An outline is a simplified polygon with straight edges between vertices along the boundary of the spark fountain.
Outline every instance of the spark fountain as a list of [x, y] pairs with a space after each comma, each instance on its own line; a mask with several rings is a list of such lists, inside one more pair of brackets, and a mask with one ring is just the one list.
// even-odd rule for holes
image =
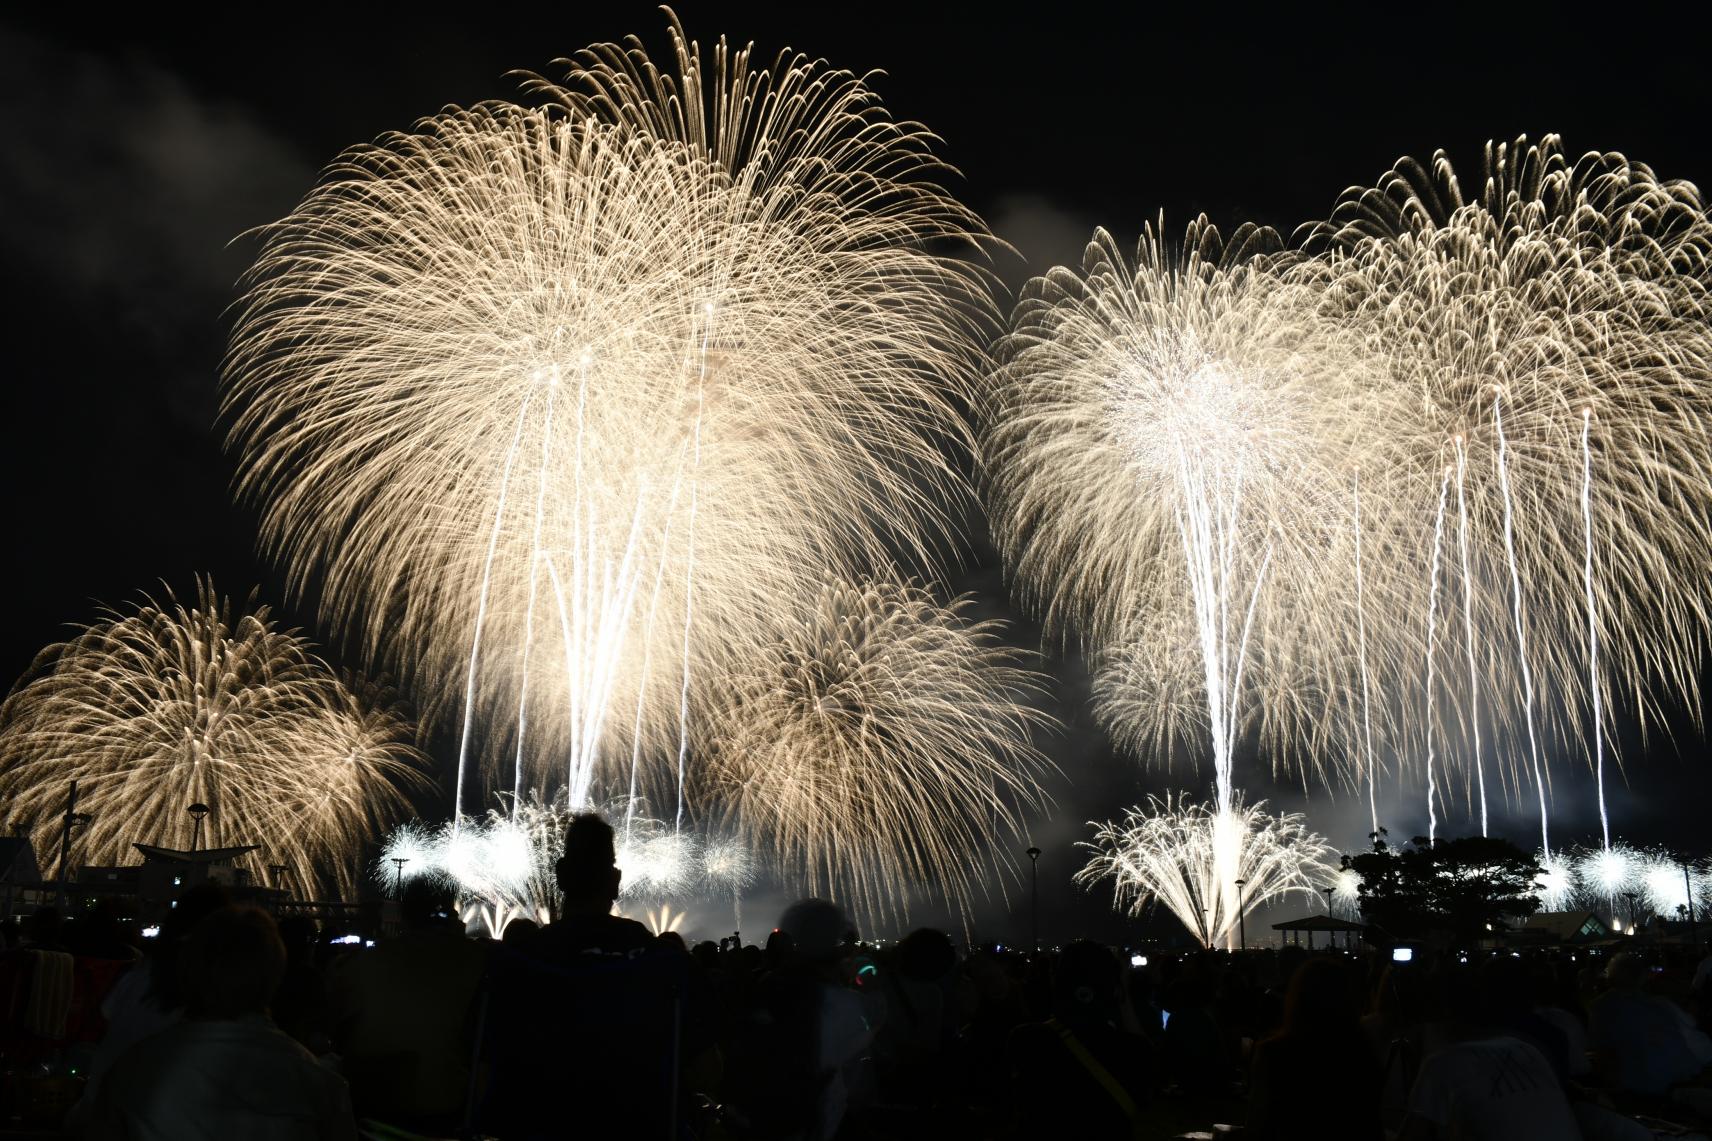
[[[1237, 802], [1229, 812], [1169, 797], [1151, 798], [1148, 807], [1131, 809], [1120, 822], [1095, 823], [1095, 840], [1081, 844], [1091, 855], [1074, 880], [1083, 887], [1111, 880], [1118, 908], [1137, 914], [1155, 899], [1167, 907], [1204, 946], [1229, 945], [1238, 926], [1240, 907], [1255, 908], [1294, 893], [1311, 899], [1334, 872], [1329, 844], [1308, 829], [1301, 814], [1267, 815], [1263, 802], [1250, 806]], [[1238, 837], [1236, 877], [1245, 881], [1241, 900], [1233, 896], [1228, 906], [1219, 878], [1225, 873], [1219, 850], [1231, 845], [1223, 818], [1233, 823]]]

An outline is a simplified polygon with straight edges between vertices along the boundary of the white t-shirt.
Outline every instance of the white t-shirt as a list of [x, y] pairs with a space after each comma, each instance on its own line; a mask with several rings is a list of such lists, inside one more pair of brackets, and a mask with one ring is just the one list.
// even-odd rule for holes
[[1424, 1059], [1409, 1098], [1409, 1114], [1433, 1123], [1437, 1137], [1462, 1141], [1577, 1141], [1582, 1136], [1564, 1093], [1543, 1054], [1520, 1039], [1504, 1036], [1451, 1044]]

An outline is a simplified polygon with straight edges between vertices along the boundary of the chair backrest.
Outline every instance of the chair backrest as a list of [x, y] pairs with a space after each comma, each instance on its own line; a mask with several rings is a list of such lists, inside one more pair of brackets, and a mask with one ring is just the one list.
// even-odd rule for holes
[[629, 956], [586, 955], [551, 965], [498, 946], [489, 960], [476, 1063], [484, 1079], [475, 1099], [474, 1127], [508, 1140], [586, 1136], [595, 1123], [622, 1114], [629, 1137], [671, 1137], [675, 1132], [678, 1107], [682, 1008], [689, 964], [683, 955], [665, 948]]

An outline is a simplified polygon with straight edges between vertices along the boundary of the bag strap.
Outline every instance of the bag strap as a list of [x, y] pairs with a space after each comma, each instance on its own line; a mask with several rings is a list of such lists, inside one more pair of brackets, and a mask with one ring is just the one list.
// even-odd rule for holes
[[1068, 1052], [1102, 1088], [1122, 1112], [1130, 1124], [1132, 1137], [1140, 1138], [1141, 1114], [1140, 1108], [1123, 1085], [1086, 1047], [1071, 1030], [1056, 1018], [1050, 1018], [1045, 1024], [1055, 1031]]

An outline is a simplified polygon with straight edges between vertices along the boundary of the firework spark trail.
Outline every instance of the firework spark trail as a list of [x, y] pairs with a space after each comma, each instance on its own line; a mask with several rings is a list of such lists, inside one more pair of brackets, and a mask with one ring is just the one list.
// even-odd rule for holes
[[1469, 556], [1469, 524], [1466, 496], [1466, 453], [1462, 436], [1454, 438], [1459, 520], [1459, 541], [1463, 586], [1464, 637], [1467, 654], [1469, 683], [1468, 694], [1468, 723], [1471, 731], [1481, 831], [1482, 836], [1488, 836], [1488, 811], [1479, 719], [1479, 680], [1476, 662], [1474, 608], [1475, 591]]
[[1541, 771], [1534, 715], [1534, 687], [1524, 627], [1521, 580], [1516, 561], [1513, 522], [1513, 507], [1507, 460], [1508, 449], [1500, 407], [1502, 392], [1495, 388], [1493, 394], [1493, 419], [1497, 442], [1496, 461], [1504, 507], [1503, 522], [1504, 545], [1510, 574], [1512, 610], [1522, 685], [1523, 712], [1540, 811], [1542, 851], [1548, 860], [1551, 856], [1548, 828], [1544, 778]]
[[[631, 762], [640, 796], [680, 784], [668, 743], [696, 713], [700, 682], [757, 653], [768, 622], [833, 574], [856, 575], [899, 559], [931, 573], [969, 493], [952, 457], [971, 444], [967, 417], [993, 324], [988, 272], [969, 253], [988, 239], [979, 221], [944, 190], [936, 139], [921, 125], [891, 120], [863, 78], [788, 52], [769, 65], [722, 41], [706, 54], [672, 23], [670, 60], [651, 60], [638, 44], [595, 46], [567, 63], [565, 81], [528, 80], [530, 106], [495, 102], [444, 112], [344, 156], [289, 217], [264, 230], [228, 355], [224, 401], [244, 494], [262, 507], [264, 544], [285, 559], [294, 593], [319, 595], [323, 617], [372, 657], [397, 663], [436, 713], [461, 712], [456, 817], [480, 788], [626, 785], [619, 756]], [[568, 392], [547, 415], [530, 378], [551, 368], [580, 381], [574, 432]], [[513, 488], [517, 455], [548, 455], [545, 495]], [[556, 623], [530, 607], [557, 605]]]
[[188, 850], [196, 829], [184, 806], [197, 801], [209, 807], [199, 840], [205, 848], [257, 844], [263, 853], [240, 858], [260, 883], [266, 863], [290, 865], [299, 885], [319, 898], [347, 895], [354, 887], [362, 844], [401, 813], [408, 794], [426, 787], [424, 762], [389, 691], [335, 674], [295, 632], [280, 630], [263, 606], [237, 611], [202, 579], [193, 606], [168, 597], [109, 612], [67, 642], [47, 648], [0, 709], [0, 795], [19, 819], [34, 821], [32, 839], [41, 852], [56, 846], [67, 781], [78, 781], [79, 805], [92, 819], [75, 837], [79, 859], [90, 864], [128, 863], [136, 840]]
[[[1314, 897], [1320, 883], [1334, 874], [1330, 847], [1323, 838], [1308, 830], [1301, 814], [1268, 815], [1263, 802], [1250, 805], [1239, 802], [1227, 813], [1169, 796], [1129, 810], [1120, 822], [1092, 823], [1095, 839], [1078, 845], [1091, 853], [1088, 861], [1073, 879], [1083, 887], [1111, 880], [1116, 906], [1135, 916], [1154, 899], [1164, 904], [1205, 947], [1232, 943], [1241, 920], [1240, 908], [1253, 909], [1293, 893]], [[1240, 853], [1235, 877], [1244, 880], [1242, 898], [1227, 898], [1221, 886], [1225, 872], [1221, 866], [1226, 849]], [[1221, 833], [1226, 828], [1235, 828], [1237, 843]]]
[[520, 407], [515, 431], [503, 465], [490, 540], [484, 561], [468, 666], [467, 679], [454, 794], [453, 828], [455, 833], [462, 818], [462, 803], [469, 743], [472, 729], [479, 649], [485, 621], [494, 560], [500, 535], [510, 475], [520, 442], [531, 395], [525, 398]]
[[1358, 666], [1361, 681], [1364, 752], [1363, 767], [1366, 773], [1372, 832], [1377, 833], [1379, 828], [1376, 801], [1376, 775], [1373, 756], [1369, 666], [1367, 657], [1366, 620], [1363, 586], [1361, 515], [1359, 477], [1357, 473], [1354, 483], [1354, 508], [1355, 542], [1354, 553], [1358, 639]]
[[1591, 495], [1592, 474], [1590, 444], [1591, 408], [1583, 410], [1583, 428], [1581, 436], [1583, 463], [1583, 476], [1581, 501], [1585, 540], [1584, 578], [1587, 608], [1588, 642], [1588, 688], [1591, 702], [1592, 722], [1591, 729], [1593, 744], [1598, 802], [1604, 848], [1610, 848], [1610, 832], [1604, 786], [1601, 688], [1599, 683], [1597, 616], [1593, 569], [1593, 537]]
[[694, 603], [695, 525], [699, 494], [699, 477], [701, 457], [701, 435], [708, 365], [708, 341], [712, 334], [713, 308], [711, 304], [704, 306], [705, 320], [699, 354], [695, 423], [693, 433], [693, 457], [690, 476], [689, 531], [686, 542], [683, 644], [683, 671], [679, 702], [676, 805], [675, 828], [681, 831], [684, 811], [685, 768], [688, 750], [691, 671], [691, 640]]
[[554, 401], [558, 379], [556, 373], [550, 378], [546, 412], [546, 428], [543, 432], [539, 475], [531, 547], [518, 696], [515, 762], [512, 789], [514, 810], [522, 795], [524, 772], [524, 751], [527, 727], [527, 700], [530, 658], [534, 639], [534, 620], [541, 553], [541, 536], [548, 483]]
[[1437, 818], [1435, 804], [1436, 787], [1435, 760], [1435, 726], [1438, 719], [1434, 704], [1436, 628], [1439, 571], [1441, 556], [1444, 517], [1452, 468], [1446, 466], [1439, 493], [1430, 563], [1425, 658], [1425, 685], [1422, 714], [1425, 720], [1426, 754], [1426, 786], [1429, 844], [1436, 842]]
[[967, 598], [943, 606], [915, 585], [865, 581], [829, 584], [804, 613], [780, 616], [771, 647], [728, 680], [731, 703], [717, 714], [708, 737], [709, 755], [690, 774], [725, 808], [726, 821], [741, 842], [767, 854], [782, 877], [814, 894], [826, 892], [870, 919], [907, 917], [912, 889], [929, 891], [966, 915], [983, 866], [1014, 873], [1003, 838], [1019, 838], [1022, 813], [1045, 805], [1037, 779], [1048, 767], [1030, 737], [1048, 722], [1031, 704], [1041, 682], [999, 638], [999, 624], [966, 620]]

